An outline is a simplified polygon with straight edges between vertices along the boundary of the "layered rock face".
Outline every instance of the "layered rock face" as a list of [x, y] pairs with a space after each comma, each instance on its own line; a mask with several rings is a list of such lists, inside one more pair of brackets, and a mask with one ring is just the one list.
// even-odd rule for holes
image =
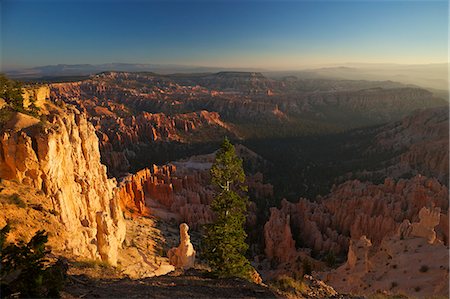
[[[419, 211], [424, 207], [432, 205], [441, 209], [437, 230], [437, 238], [448, 245], [448, 189], [435, 179], [417, 176], [408, 180], [401, 179], [396, 182], [391, 179], [386, 179], [384, 184], [378, 185], [356, 181], [349, 181], [334, 188], [328, 195], [313, 202], [306, 199], [300, 199], [298, 203], [291, 203], [283, 200], [279, 211], [271, 210], [271, 216], [265, 227], [265, 236], [269, 238], [266, 242], [266, 252], [276, 252], [270, 246], [283, 238], [282, 234], [286, 232], [286, 219], [289, 217], [294, 240], [300, 241], [304, 247], [310, 248], [316, 252], [325, 254], [330, 251], [336, 254], [345, 254], [349, 245], [350, 238], [357, 239], [364, 235], [377, 247], [385, 236], [393, 235], [404, 219], [414, 222], [419, 222]], [[289, 251], [280, 251], [276, 257], [280, 260], [287, 259], [283, 254], [290, 255]], [[279, 233], [274, 235], [274, 231]]]
[[24, 108], [28, 108], [33, 102], [35, 106], [40, 107], [45, 107], [45, 103], [50, 97], [50, 87], [48, 86], [35, 86], [37, 87], [32, 87], [24, 88], [23, 91], [24, 104]]
[[18, 131], [10, 130], [1, 132], [0, 147], [0, 178], [14, 180], [41, 190], [52, 199], [53, 209], [59, 214], [60, 220], [65, 227], [68, 238], [64, 239], [64, 248], [71, 251], [78, 256], [94, 259], [99, 258], [114, 265], [117, 261], [118, 249], [125, 237], [125, 226], [122, 214], [118, 202], [114, 197], [115, 181], [107, 178], [105, 166], [100, 163], [100, 155], [97, 137], [93, 126], [88, 122], [86, 117], [74, 108], [67, 107], [65, 111], [54, 106], [47, 116], [48, 123], [35, 125]]
[[170, 165], [158, 166], [154, 165], [151, 170], [147, 168], [127, 177], [120, 183], [117, 192], [117, 197], [124, 208], [126, 214], [131, 216], [144, 215], [150, 211], [150, 213], [168, 221], [174, 220], [178, 222], [185, 222], [191, 227], [196, 228], [200, 225], [211, 222], [213, 215], [209, 205], [213, 198], [214, 191], [208, 187], [208, 173], [204, 171], [194, 171], [187, 173], [181, 171], [177, 171], [176, 165]]
[[385, 126], [380, 129], [380, 133], [376, 135], [374, 144], [368, 150], [368, 152], [398, 152], [398, 155], [388, 162], [390, 166], [386, 169], [382, 170], [383, 174], [390, 176], [397, 177], [407, 174], [415, 174], [419, 173], [428, 176], [437, 178], [441, 183], [448, 184], [449, 164], [449, 116], [448, 107], [440, 107], [421, 110], [397, 122]]

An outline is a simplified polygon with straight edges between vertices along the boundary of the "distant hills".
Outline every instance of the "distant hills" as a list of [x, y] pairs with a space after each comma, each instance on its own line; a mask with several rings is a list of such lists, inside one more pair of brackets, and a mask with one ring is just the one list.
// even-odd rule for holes
[[366, 80], [373, 81], [388, 80], [408, 84], [412, 84], [431, 89], [435, 89], [448, 91], [449, 82], [448, 71], [448, 63], [441, 63], [439, 64], [426, 64], [408, 65], [386, 64], [346, 64], [342, 66], [325, 67], [319, 68], [314, 68], [297, 71], [271, 72], [270, 75], [275, 77], [294, 76], [301, 78], [321, 78], [336, 79], [359, 80]]
[[106, 71], [146, 72], [153, 72], [162, 74], [177, 73], [198, 73], [226, 71], [262, 71], [262, 69], [242, 68], [233, 68], [233, 69], [217, 67], [211, 67], [193, 66], [170, 64], [144, 64], [122, 63], [108, 63], [106, 64], [64, 64], [41, 66], [25, 69], [6, 71], [6, 74], [13, 78], [36, 78], [62, 76], [83, 76], [90, 75]]
[[162, 74], [187, 73], [214, 73], [224, 71], [236, 71], [259, 72], [270, 78], [280, 78], [290, 76], [294, 76], [300, 79], [314, 79], [361, 80], [380, 81], [389, 80], [406, 84], [414, 84], [429, 89], [439, 96], [447, 98], [449, 81], [448, 74], [448, 63], [432, 64], [402, 65], [394, 64], [361, 64], [351, 63], [327, 67], [307, 68], [301, 70], [281, 71], [274, 71], [257, 68], [235, 68], [215, 67], [193, 66], [173, 64], [148, 64], [126, 63], [108, 63], [106, 64], [64, 64], [41, 66], [25, 69], [10, 70], [5, 73], [12, 78], [28, 80], [61, 77], [86, 76], [106, 71], [143, 72], [152, 72]]

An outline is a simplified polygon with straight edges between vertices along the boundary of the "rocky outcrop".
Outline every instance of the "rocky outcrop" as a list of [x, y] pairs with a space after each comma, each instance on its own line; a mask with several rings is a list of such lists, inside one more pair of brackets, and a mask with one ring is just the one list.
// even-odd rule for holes
[[209, 172], [200, 170], [192, 170], [188, 171], [179, 169], [173, 164], [159, 166], [153, 165], [152, 169], [144, 169], [136, 173], [125, 178], [120, 184], [116, 194], [127, 214], [145, 215], [150, 209], [152, 214], [164, 219], [168, 221], [185, 222], [191, 227], [196, 228], [200, 225], [211, 222], [213, 218], [213, 214], [209, 207], [213, 197], [213, 192], [209, 185]]
[[195, 257], [196, 253], [192, 244], [190, 241], [190, 237], [188, 233], [189, 228], [187, 224], [183, 223], [180, 226], [180, 243], [178, 247], [170, 249], [168, 252], [168, 256], [170, 264], [176, 268], [180, 268], [186, 270], [193, 267], [195, 262]]
[[0, 177], [9, 180], [16, 180], [20, 183], [31, 186], [42, 191], [52, 199], [53, 208], [59, 215], [60, 221], [65, 227], [68, 238], [62, 240], [65, 248], [77, 256], [94, 259], [99, 258], [114, 265], [117, 261], [118, 249], [125, 237], [125, 227], [123, 217], [118, 202], [114, 197], [113, 189], [116, 185], [115, 180], [109, 180], [106, 175], [106, 167], [100, 163], [100, 155], [97, 137], [93, 126], [88, 122], [86, 117], [77, 110], [69, 107], [65, 111], [55, 107], [47, 116], [48, 123], [35, 125], [22, 130], [9, 130], [1, 132], [0, 143]]
[[370, 240], [363, 236], [358, 240], [351, 240], [348, 252], [348, 258], [346, 263], [335, 270], [318, 274], [323, 277], [325, 282], [333, 286], [338, 292], [349, 292], [359, 295], [370, 295], [381, 290], [387, 295], [401, 294], [416, 298], [448, 296], [448, 276], [449, 270], [448, 265], [449, 251], [441, 242], [430, 242], [430, 233], [439, 222], [439, 209], [430, 210], [424, 207], [419, 212], [420, 221], [409, 225], [409, 220], [405, 220], [399, 227], [398, 233], [393, 236], [386, 236], [377, 247], [370, 251], [371, 245]]
[[290, 215], [286, 215], [276, 208], [270, 208], [270, 217], [268, 221], [264, 226], [265, 252], [266, 257], [277, 261], [278, 262], [288, 262], [293, 260], [297, 257], [297, 252], [295, 246], [295, 242], [292, 236], [290, 224]]
[[429, 244], [433, 244], [436, 240], [436, 233], [434, 229], [440, 222], [440, 213], [441, 209], [439, 207], [430, 209], [423, 207], [419, 212], [419, 222], [414, 223], [412, 224], [406, 219], [403, 221], [398, 230], [398, 235], [404, 238], [410, 236], [421, 237], [427, 240]]
[[433, 221], [440, 220], [436, 231], [438, 239], [448, 244], [448, 224], [445, 220], [448, 216], [448, 189], [435, 179], [417, 176], [410, 180], [401, 179], [396, 182], [391, 179], [386, 179], [384, 184], [378, 185], [356, 181], [348, 181], [332, 189], [331, 193], [324, 197], [317, 198], [315, 202], [304, 199], [300, 199], [298, 203], [290, 203], [283, 199], [279, 213], [272, 213], [269, 221], [273, 227], [273, 233], [265, 235], [271, 240], [266, 240], [266, 244], [272, 244], [283, 238], [285, 221], [290, 216], [290, 226], [293, 233], [293, 239], [318, 253], [326, 254], [329, 250], [337, 254], [345, 254], [349, 246], [349, 239], [358, 239], [364, 235], [377, 247], [384, 237], [394, 235], [404, 219], [414, 222], [419, 222], [419, 212], [424, 206], [433, 205], [441, 209], [440, 219], [436, 214]]
[[448, 184], [449, 162], [449, 116], [448, 107], [437, 107], [439, 108], [422, 109], [405, 118], [400, 121], [387, 125], [379, 129], [380, 133], [376, 135], [374, 144], [368, 150], [369, 153], [377, 152], [392, 153], [398, 154], [386, 164], [390, 166], [380, 171], [385, 175], [396, 177], [407, 175], [411, 175], [420, 174], [437, 178], [442, 184]]
[[357, 266], [361, 267], [360, 271], [368, 272], [370, 267], [368, 259], [368, 253], [372, 244], [370, 240], [366, 236], [362, 235], [359, 240], [350, 240], [349, 248], [347, 258], [346, 267], [352, 270]]
[[118, 188], [115, 191], [115, 196], [118, 200], [122, 210], [126, 216], [130, 216], [131, 217], [139, 215], [140, 216], [150, 216], [150, 209], [146, 205], [145, 199], [145, 195], [149, 190], [148, 183], [151, 179], [151, 173], [149, 169], [143, 169], [132, 175], [130, 175], [122, 179], [122, 181], [118, 184]]
[[28, 108], [31, 104], [33, 104], [38, 107], [41, 107], [41, 109], [45, 108], [45, 103], [50, 97], [50, 87], [45, 85], [39, 85], [37, 86], [26, 86], [28, 87], [23, 89], [23, 93], [22, 95], [24, 100], [23, 105], [24, 103], [24, 108]]

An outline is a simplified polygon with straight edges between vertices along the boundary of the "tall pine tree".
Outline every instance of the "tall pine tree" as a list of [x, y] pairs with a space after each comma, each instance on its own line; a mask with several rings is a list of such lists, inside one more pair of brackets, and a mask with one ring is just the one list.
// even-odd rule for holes
[[218, 192], [211, 205], [211, 207], [215, 214], [216, 218], [214, 223], [207, 225], [205, 237], [203, 243], [204, 255], [212, 269], [219, 277], [234, 277], [250, 278], [252, 268], [248, 260], [244, 255], [248, 248], [248, 246], [245, 241], [247, 235], [244, 229], [248, 199], [244, 194], [247, 188], [244, 184], [245, 176], [242, 165], [242, 160], [236, 155], [234, 147], [226, 137], [216, 156], [215, 160], [210, 171], [212, 179], [212, 183], [216, 188]]

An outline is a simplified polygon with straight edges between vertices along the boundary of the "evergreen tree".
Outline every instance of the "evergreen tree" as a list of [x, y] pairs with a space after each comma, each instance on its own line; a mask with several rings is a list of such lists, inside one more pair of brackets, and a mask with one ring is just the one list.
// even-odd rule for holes
[[22, 298], [52, 298], [59, 297], [59, 291], [63, 286], [67, 268], [59, 261], [51, 266], [46, 258], [50, 251], [45, 248], [48, 238], [46, 232], [42, 230], [37, 232], [28, 243], [19, 240], [18, 244], [5, 242], [10, 229], [8, 224], [0, 230], [0, 297], [9, 297], [13, 294]]
[[211, 205], [216, 217], [215, 222], [206, 226], [206, 233], [203, 242], [204, 255], [214, 272], [221, 277], [230, 277], [234, 276], [238, 277], [249, 278], [252, 269], [249, 262], [244, 255], [248, 248], [245, 240], [247, 236], [244, 229], [248, 198], [243, 195], [248, 188], [244, 185], [245, 175], [242, 166], [242, 160], [236, 156], [234, 147], [226, 137], [223, 143], [217, 154], [214, 162], [210, 171], [212, 179], [212, 185], [217, 188], [218, 192]]
[[22, 86], [20, 82], [11, 80], [4, 75], [0, 74], [0, 98], [3, 98], [14, 110], [22, 112], [24, 110], [23, 103], [24, 99], [23, 98]]

